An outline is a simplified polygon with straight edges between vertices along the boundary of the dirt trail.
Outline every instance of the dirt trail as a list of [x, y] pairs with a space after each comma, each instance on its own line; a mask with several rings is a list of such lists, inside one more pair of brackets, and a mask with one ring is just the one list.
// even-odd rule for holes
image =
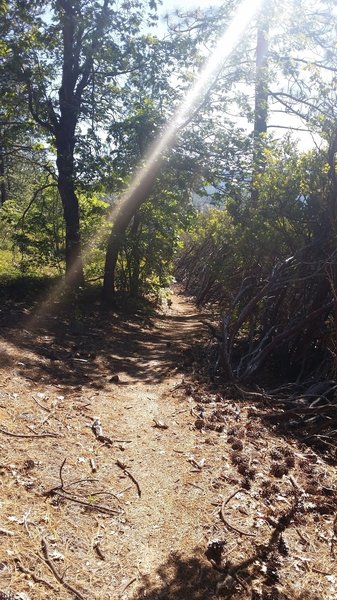
[[[220, 401], [209, 392], [190, 395], [179, 386], [183, 377], [184, 351], [206, 334], [200, 315], [192, 304], [177, 293], [172, 296], [172, 306], [149, 323], [141, 317], [137, 321], [121, 322], [119, 316], [108, 313], [99, 323], [96, 314], [73, 321], [65, 317], [40, 323], [34, 332], [20, 326], [0, 329], [2, 337], [0, 379], [0, 477], [1, 493], [0, 538], [0, 599], [8, 600], [5, 591], [20, 592], [16, 600], [46, 600], [80, 598], [87, 600], [204, 600], [219, 597], [215, 594], [216, 582], [221, 576], [215, 573], [204, 555], [208, 542], [215, 538], [226, 541], [229, 555], [234, 562], [251, 556], [258, 544], [268, 541], [274, 521], [291, 505], [294, 490], [287, 476], [271, 480], [272, 453], [281, 440], [251, 417], [252, 404]], [[337, 598], [337, 580], [334, 560], [330, 551], [333, 521], [328, 498], [325, 510], [318, 523], [314, 514], [305, 522], [306, 534], [295, 528], [288, 532], [287, 543], [292, 549], [288, 560], [284, 559], [282, 575], [291, 598], [301, 598], [294, 592], [305, 589], [305, 599], [331, 600]], [[334, 469], [291, 441], [282, 440], [284, 456], [293, 457], [306, 467], [305, 473], [295, 472], [300, 485], [314, 486], [311, 477], [333, 488]], [[42, 548], [42, 540], [46, 540], [53, 566], [79, 594], [69, 592], [50, 570]], [[221, 503], [236, 491], [236, 497], [227, 507], [233, 528], [225, 527], [219, 516]], [[195, 426], [197, 417], [203, 418], [203, 411], [209, 412], [209, 421], [221, 422], [220, 432]], [[107, 445], [96, 439], [91, 427], [95, 418], [100, 418], [104, 433], [112, 442]], [[232, 598], [252, 598], [247, 589], [239, 586]], [[6, 431], [19, 435], [32, 435], [30, 439], [7, 436]], [[140, 498], [129, 474], [136, 480], [141, 492]], [[113, 514], [104, 514], [97, 505], [106, 507]], [[275, 594], [253, 597], [281, 599]], [[254, 574], [257, 580], [265, 576], [262, 570]], [[60, 437], [33, 437], [52, 433]], [[298, 586], [298, 571], [305, 579]], [[161, 422], [168, 426], [165, 430], [155, 425]]]
[[[16, 434], [51, 431], [60, 434], [60, 439], [24, 439], [0, 436], [2, 491], [8, 497], [3, 502], [0, 529], [10, 528], [1, 556], [3, 588], [26, 592], [28, 598], [59, 598], [43, 584], [32, 587], [31, 581], [11, 565], [12, 556], [29, 569], [36, 568], [41, 577], [45, 569], [42, 560], [35, 566], [32, 556], [37, 553], [41, 556], [41, 538], [47, 538], [52, 552], [57, 548], [62, 566], [69, 568], [69, 577], [80, 590], [89, 589], [85, 598], [110, 599], [139, 597], [137, 590], [145, 585], [148, 594], [170, 576], [170, 564], [174, 571], [183, 564], [184, 581], [188, 562], [196, 559], [196, 547], [203, 555], [212, 523], [207, 524], [213, 509], [205, 492], [210, 484], [214, 467], [220, 467], [221, 457], [217, 435], [202, 435], [192, 427], [195, 419], [190, 413], [194, 401], [174, 389], [182, 380], [183, 351], [203, 335], [204, 327], [194, 306], [181, 296], [174, 294], [171, 306], [147, 328], [133, 323], [114, 324], [103, 341], [101, 330], [81, 331], [81, 339], [98, 336], [103, 347], [94, 358], [94, 368], [86, 358], [75, 358], [70, 367], [58, 358], [70, 342], [68, 330], [46, 330], [44, 321], [35, 333], [20, 328], [4, 335], [1, 351], [2, 365], [0, 395], [0, 417], [4, 429]], [[60, 464], [67, 458], [61, 477], [67, 482], [95, 476], [100, 483], [93, 488], [117, 494], [121, 512], [112, 520], [98, 513], [89, 513], [76, 503], [61, 501], [57, 496], [49, 503], [39, 495], [60, 484]], [[109, 448], [96, 441], [90, 427], [95, 418], [99, 418], [105, 435], [120, 441]], [[115, 463], [121, 460], [140, 485], [141, 499], [137, 495], [136, 486]], [[78, 498], [88, 500], [88, 490], [77, 486], [68, 488]], [[90, 473], [90, 460], [94, 460], [98, 468], [97, 474]], [[95, 545], [97, 541], [105, 560], [99, 560]], [[62, 599], [68, 597], [69, 593], [60, 586]], [[103, 504], [102, 497], [93, 495], [95, 502]], [[118, 373], [118, 383], [109, 380]], [[200, 564], [192, 577], [199, 576]], [[162, 421], [168, 429], [157, 427]]]
[[[181, 298], [175, 297], [168, 317], [156, 326], [158, 339], [153, 359], [148, 362], [149, 372], [144, 381], [136, 381], [136, 368], [131, 377], [127, 372], [122, 380], [129, 384], [121, 389], [114, 401], [114, 409], [118, 423], [118, 435], [133, 442], [125, 450], [125, 459], [141, 488], [142, 495], [140, 500], [132, 503], [126, 512], [130, 527], [124, 534], [120, 549], [120, 559], [137, 569], [131, 575], [139, 573], [153, 577], [159, 567], [169, 560], [170, 555], [179, 553], [191, 558], [196, 547], [204, 548], [207, 536], [205, 532], [205, 515], [210, 513], [211, 508], [203, 486], [209, 484], [208, 468], [199, 469], [192, 461], [205, 460], [206, 465], [210, 454], [213, 467], [215, 453], [217, 463], [221, 462], [221, 455], [213, 450], [218, 441], [216, 437], [203, 436], [192, 427], [195, 419], [191, 416], [192, 398], [183, 401], [175, 396], [174, 387], [182, 381], [182, 376], [173, 367], [179, 355], [176, 350], [187, 346], [203, 332], [200, 318], [194, 307]], [[108, 413], [109, 407], [97, 401], [97, 410]], [[171, 374], [167, 373], [168, 354], [172, 362]], [[169, 428], [163, 429], [156, 427], [156, 421], [164, 423]], [[160, 382], [162, 370], [167, 376]], [[154, 346], [152, 338], [150, 342], [152, 350]], [[163, 354], [166, 361], [160, 361]]]

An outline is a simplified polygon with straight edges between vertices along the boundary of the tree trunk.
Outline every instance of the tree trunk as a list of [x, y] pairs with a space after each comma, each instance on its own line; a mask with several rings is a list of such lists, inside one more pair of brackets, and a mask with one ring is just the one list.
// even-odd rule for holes
[[130, 282], [130, 294], [135, 297], [137, 297], [139, 293], [140, 283], [140, 260], [139, 239], [140, 235], [139, 234], [141, 223], [140, 214], [138, 210], [133, 218], [133, 221], [131, 229], [131, 236], [132, 250], [130, 258], [131, 273]]
[[81, 248], [79, 204], [75, 191], [74, 180], [74, 137], [72, 134], [72, 128], [67, 130], [67, 124], [60, 122], [58, 134], [56, 135], [57, 157], [58, 181], [58, 188], [62, 202], [66, 231], [65, 241], [66, 243], [66, 252], [65, 256], [66, 264], [66, 283], [75, 288], [84, 284], [83, 264]]
[[[85, 39], [85, 29], [83, 25], [81, 16], [82, 4], [79, 0], [57, 0], [55, 9], [58, 15], [62, 33], [62, 77], [59, 89], [59, 105], [57, 110], [50, 99], [45, 99], [46, 95], [44, 90], [38, 94], [31, 80], [27, 81], [29, 109], [36, 122], [51, 134], [55, 141], [57, 154], [58, 188], [62, 201], [66, 230], [66, 283], [75, 288], [84, 283], [83, 264], [81, 253], [79, 204], [75, 191], [74, 149], [75, 145], [75, 130], [78, 122], [83, 99], [83, 94], [91, 80], [94, 54], [105, 26], [104, 16], [108, 5], [108, 0], [104, 0], [103, 5], [96, 14], [91, 33], [92, 44], [87, 50]], [[41, 102], [46, 113], [41, 115]], [[81, 59], [82, 52], [86, 55]]]
[[268, 23], [266, 17], [258, 25], [257, 36], [256, 59], [255, 107], [254, 109], [253, 154], [253, 169], [251, 194], [252, 206], [256, 205], [258, 200], [258, 191], [255, 186], [256, 175], [263, 169], [264, 164], [262, 143], [263, 141], [263, 136], [267, 131], [268, 101], [268, 83], [267, 79], [268, 71]]
[[8, 196], [7, 191], [6, 178], [5, 157], [5, 150], [2, 144], [0, 144], [0, 206], [2, 206], [7, 199]]
[[139, 173], [135, 178], [134, 182], [120, 200], [116, 215], [113, 220], [113, 227], [108, 241], [105, 264], [103, 288], [103, 297], [106, 301], [110, 301], [113, 297], [115, 290], [115, 274], [118, 256], [122, 244], [124, 240], [126, 230], [132, 218], [140, 207], [147, 199], [152, 189], [158, 171], [160, 160]]
[[82, 254], [81, 251], [80, 230], [78, 201], [74, 189], [74, 185], [65, 180], [63, 173], [59, 171], [58, 184], [58, 189], [61, 197], [66, 230], [66, 251], [65, 255], [66, 265], [66, 280], [68, 284], [78, 286], [83, 285], [84, 280]]
[[335, 234], [337, 230], [337, 178], [336, 167], [337, 145], [337, 129], [335, 129], [332, 135], [329, 143], [328, 154], [328, 161], [329, 169], [328, 173], [330, 188], [328, 199], [329, 223], [330, 226], [333, 230]]
[[254, 137], [257, 141], [261, 135], [266, 133], [267, 129], [268, 103], [268, 81], [267, 83], [268, 65], [267, 59], [268, 51], [268, 26], [265, 22], [259, 25], [257, 33], [256, 64], [255, 106], [254, 117]]

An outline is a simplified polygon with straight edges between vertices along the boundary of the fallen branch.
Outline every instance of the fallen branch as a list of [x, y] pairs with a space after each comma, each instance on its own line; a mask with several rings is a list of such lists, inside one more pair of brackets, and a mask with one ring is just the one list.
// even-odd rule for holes
[[41, 546], [44, 560], [58, 582], [62, 584], [63, 587], [73, 594], [77, 600], [85, 600], [84, 596], [75, 588], [66, 582], [64, 580], [64, 574], [62, 575], [58, 572], [53, 563], [49, 555], [48, 546], [46, 541], [43, 537], [41, 541]]
[[94, 503], [85, 501], [75, 497], [62, 490], [53, 489], [53, 495], [57, 495], [65, 499], [86, 507], [90, 508], [91, 510], [95, 510], [102, 513], [107, 514], [112, 516], [121, 512], [116, 509], [111, 509], [108, 507]]
[[34, 401], [40, 408], [49, 413], [51, 412], [51, 408], [50, 410], [49, 408], [42, 405], [33, 394], [32, 396], [31, 396]]
[[141, 497], [141, 490], [139, 484], [132, 474], [127, 470], [126, 466], [122, 461], [118, 460], [116, 461], [116, 465], [122, 469], [125, 475], [129, 477], [133, 482], [136, 486], [139, 498]]
[[223, 514], [222, 509], [220, 512], [222, 520], [228, 529], [245, 536], [250, 537], [256, 537], [255, 534], [252, 534], [244, 531], [234, 526], [230, 523], [226, 519]]
[[[119, 511], [115, 509], [112, 509], [106, 506], [91, 502], [84, 501], [69, 493], [65, 488], [65, 486], [62, 473], [67, 459], [65, 458], [62, 463], [59, 470], [59, 477], [61, 484], [50, 489], [42, 493], [42, 495], [47, 497], [51, 497], [56, 495], [60, 497], [91, 509], [91, 510], [95, 510], [112, 516], [119, 513]], [[77, 484], [85, 482], [91, 482], [96, 480], [88, 479], [82, 479], [67, 483], [68, 487]], [[116, 498], [120, 504], [120, 502], [114, 494], [108, 492], [106, 493]], [[99, 494], [100, 492], [96, 493]]]
[[320, 574], [326, 576], [331, 576], [332, 574], [331, 572], [325, 571], [322, 570], [315, 567], [312, 567], [311, 570], [312, 572]]
[[[253, 555], [237, 564], [233, 564], [228, 560], [222, 565], [220, 560], [216, 560], [216, 555], [208, 549], [205, 554], [210, 561], [214, 569], [220, 573], [225, 577], [224, 581], [218, 584], [218, 590], [225, 588], [227, 589], [237, 583], [246, 589], [246, 582], [238, 575], [244, 571], [255, 562], [266, 563], [268, 559], [279, 543], [283, 532], [290, 525], [295, 514], [299, 506], [299, 495], [298, 490], [295, 490], [295, 498], [293, 504], [287, 512], [279, 517], [278, 521], [274, 524], [274, 528], [266, 545], [260, 544]], [[223, 501], [221, 512], [223, 512], [223, 508], [238, 492], [243, 490], [237, 490], [228, 498]]]
[[228, 498], [223, 501], [220, 511], [220, 516], [223, 522], [227, 528], [247, 537], [256, 537], [255, 534], [244, 531], [232, 525], [226, 518], [224, 513], [224, 509], [231, 499], [236, 496], [239, 492], [245, 492], [245, 490], [241, 489], [239, 489], [232, 493]]
[[133, 440], [117, 439], [113, 439], [108, 437], [103, 434], [103, 431], [101, 423], [99, 418], [96, 418], [91, 426], [91, 428], [97, 440], [110, 447], [111, 446], [115, 443], [131, 443], [132, 441]]
[[104, 561], [105, 560], [105, 556], [100, 547], [100, 546], [99, 542], [95, 542], [93, 546], [93, 547], [96, 552], [96, 553], [100, 559]]
[[295, 530], [302, 542], [306, 545], [310, 545], [310, 540], [305, 537], [304, 536], [299, 529], [295, 527]]
[[60, 434], [49, 432], [38, 434], [18, 434], [10, 432], [4, 429], [0, 428], [0, 433], [4, 433], [3, 434], [11, 437], [28, 439], [41, 438], [56, 438], [60, 437]]
[[35, 575], [34, 571], [24, 566], [21, 562], [19, 558], [14, 558], [14, 561], [16, 565], [16, 568], [21, 572], [30, 576], [35, 583], [42, 584], [44, 585], [53, 591], [57, 593], [59, 592], [59, 589], [55, 588], [54, 586], [44, 579], [36, 575]]
[[301, 417], [303, 415], [310, 417], [311, 415], [315, 416], [319, 414], [336, 413], [336, 406], [329, 404], [325, 404], [324, 406], [312, 407], [300, 407], [284, 411], [280, 411], [268, 413], [262, 413], [258, 412], [254, 413], [254, 416], [261, 418], [282, 420], [287, 419], [292, 416], [297, 416]]
[[97, 440], [108, 446], [112, 446], [113, 444], [113, 440], [107, 436], [103, 435], [103, 431], [101, 423], [99, 418], [96, 418], [93, 423], [91, 427], [92, 430]]
[[90, 458], [90, 463], [91, 469], [93, 473], [97, 472], [98, 468], [96, 462], [95, 463], [94, 459]]
[[153, 418], [154, 423], [153, 427], [161, 429], [168, 429], [168, 425], [163, 422], [158, 420], [154, 418], [154, 420]]
[[246, 395], [247, 396], [250, 396], [257, 400], [257, 399], [261, 399], [261, 401], [266, 400], [274, 401], [275, 399], [271, 396], [264, 392], [251, 391], [245, 390], [240, 387], [236, 384], [235, 385], [234, 383], [233, 388], [239, 392], [244, 399]]
[[131, 586], [136, 580], [137, 582], [137, 577], [135, 577], [129, 581], [122, 589], [120, 593], [121, 596], [124, 592], [125, 592], [127, 588]]
[[0, 528], [0, 535], [3, 535], [8, 537], [12, 537], [16, 534], [15, 533], [11, 531], [4, 528]]

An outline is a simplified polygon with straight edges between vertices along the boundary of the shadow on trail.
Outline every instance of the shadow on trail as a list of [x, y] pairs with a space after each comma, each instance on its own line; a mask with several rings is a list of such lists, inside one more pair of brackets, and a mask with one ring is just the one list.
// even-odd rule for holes
[[255, 591], [253, 582], [244, 584], [244, 586], [237, 584], [229, 588], [225, 586], [218, 590], [217, 585], [224, 583], [224, 575], [219, 574], [209, 565], [197, 557], [201, 550], [195, 549], [196, 556], [189, 559], [184, 559], [178, 554], [172, 555], [157, 571], [157, 575], [160, 580], [159, 584], [152, 584], [147, 575], [143, 577], [140, 588], [135, 595], [131, 596], [132, 600], [189, 600], [215, 600], [219, 599], [236, 600], [322, 600], [321, 596], [314, 594], [304, 586], [300, 590], [297, 585], [292, 586], [290, 582], [286, 582], [287, 593], [279, 591], [276, 585], [264, 585], [262, 581], [256, 582], [259, 591]]
[[[135, 595], [129, 596], [133, 600], [217, 600], [225, 599], [230, 600], [321, 600], [321, 597], [314, 594], [308, 589], [297, 589], [286, 582], [287, 592], [279, 591], [275, 585], [261, 585], [261, 580], [256, 586], [248, 584], [244, 588], [237, 584], [232, 589], [224, 588], [217, 592], [217, 584], [224, 582], [224, 576], [216, 572], [213, 568], [198, 557], [200, 550], [196, 549], [194, 558], [184, 559], [178, 554], [172, 555], [157, 571], [157, 576], [161, 582], [157, 584], [151, 583], [148, 577], [144, 575], [140, 588]], [[263, 588], [260, 592], [255, 591], [254, 587]]]
[[116, 374], [119, 378], [119, 384], [123, 385], [123, 379], [147, 382], [160, 382], [177, 368], [184, 368], [189, 360], [186, 351], [196, 335], [201, 336], [200, 315], [195, 311], [191, 314], [162, 314], [155, 311], [153, 306], [144, 302], [140, 306], [127, 299], [121, 300], [117, 309], [103, 307], [94, 295], [73, 307], [55, 301], [50, 311], [39, 314], [40, 304], [36, 302], [35, 307], [19, 298], [14, 301], [12, 296], [0, 312], [0, 338], [4, 343], [0, 355], [0, 367], [13, 368], [21, 375], [36, 382], [42, 381], [67, 386], [89, 385], [99, 389], [111, 384], [110, 379]]
[[188, 559], [182, 559], [179, 553], [171, 556], [169, 560], [158, 569], [157, 573], [160, 583], [152, 585], [147, 576], [144, 576], [142, 581], [141, 586], [136, 595], [132, 596], [132, 600], [139, 600], [143, 599], [150, 600], [206, 600], [217, 598], [215, 594], [217, 579], [217, 575], [213, 569], [196, 557]]

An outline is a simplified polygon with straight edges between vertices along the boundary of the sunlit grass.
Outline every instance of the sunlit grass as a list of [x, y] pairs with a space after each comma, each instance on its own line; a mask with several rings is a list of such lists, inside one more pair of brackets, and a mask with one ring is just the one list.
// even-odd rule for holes
[[0, 250], [0, 283], [4, 281], [12, 280], [20, 276], [20, 270], [15, 260], [13, 252], [9, 250]]

